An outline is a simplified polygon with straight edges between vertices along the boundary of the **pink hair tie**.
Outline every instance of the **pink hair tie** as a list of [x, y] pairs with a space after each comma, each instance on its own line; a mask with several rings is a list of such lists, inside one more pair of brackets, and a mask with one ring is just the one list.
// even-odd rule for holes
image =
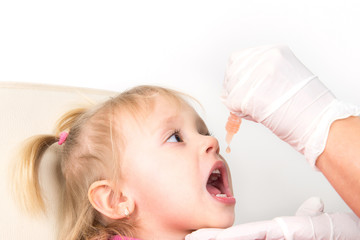
[[64, 131], [65, 132], [60, 133], [58, 144], [61, 145], [65, 142], [67, 138], [69, 133]]

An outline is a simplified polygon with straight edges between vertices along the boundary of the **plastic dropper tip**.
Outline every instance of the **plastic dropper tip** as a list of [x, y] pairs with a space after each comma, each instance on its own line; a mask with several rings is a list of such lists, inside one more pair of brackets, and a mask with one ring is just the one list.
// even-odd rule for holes
[[226, 140], [225, 138], [227, 144], [229, 145], [234, 135], [234, 133], [228, 132], [227, 132], [226, 136]]

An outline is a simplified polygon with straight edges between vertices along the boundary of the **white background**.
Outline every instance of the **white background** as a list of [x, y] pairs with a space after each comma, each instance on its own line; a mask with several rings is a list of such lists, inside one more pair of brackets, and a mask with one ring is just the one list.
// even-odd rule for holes
[[228, 113], [219, 98], [227, 58], [232, 51], [263, 44], [288, 44], [304, 64], [312, 71], [332, 90], [339, 99], [360, 104], [359, 90], [360, 60], [360, 3], [356, 0], [304, 0], [294, 1], [286, 0], [210, 1], [120, 1], [34, 0], [30, 1], [2, 0], [0, 4], [0, 81], [30, 82], [98, 88], [120, 91], [139, 84], [156, 84], [177, 89], [189, 93], [201, 101], [205, 108], [204, 117], [212, 133], [219, 139], [223, 154], [231, 166], [235, 193], [237, 198], [237, 223], [271, 218], [282, 215], [292, 215], [301, 202], [311, 196], [323, 197], [327, 211], [347, 210], [345, 205], [320, 173], [312, 171], [302, 156], [272, 135], [269, 131], [260, 125], [244, 121], [238, 134], [233, 141], [231, 154], [225, 154], [224, 127]]

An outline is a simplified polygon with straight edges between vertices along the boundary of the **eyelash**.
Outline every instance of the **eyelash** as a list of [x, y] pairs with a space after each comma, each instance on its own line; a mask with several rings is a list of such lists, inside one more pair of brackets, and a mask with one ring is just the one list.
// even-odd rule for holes
[[180, 135], [180, 129], [174, 129], [171, 135], [172, 137], [172, 135], [176, 135], [176, 134]]
[[180, 129], [177, 129], [173, 130], [173, 131], [167, 140], [169, 140], [172, 136], [177, 135], [180, 139], [179, 143], [180, 142], [183, 142], [183, 140], [181, 136], [181, 132]]
[[[177, 136], [181, 139], [180, 140], [179, 142], [183, 142], [181, 131], [180, 129], [175, 129], [170, 135], [167, 140], [169, 140], [172, 136], [177, 135], [179, 135]], [[202, 133], [198, 132], [201, 134], [207, 136], [213, 136], [213, 134], [211, 132], [207, 131], [206, 133]]]
[[203, 132], [199, 131], [199, 134], [206, 136], [213, 136], [213, 134], [208, 130], [205, 131], [207, 132]]

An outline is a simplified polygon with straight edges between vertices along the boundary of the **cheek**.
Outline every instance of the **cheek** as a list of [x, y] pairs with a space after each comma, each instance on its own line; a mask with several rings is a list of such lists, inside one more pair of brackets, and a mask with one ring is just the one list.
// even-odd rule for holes
[[161, 165], [157, 164], [156, 160], [148, 156], [138, 156], [132, 159], [133, 160], [124, 166], [125, 176], [126, 185], [140, 198], [151, 196], [159, 193], [155, 193], [159, 188], [163, 188], [163, 184], [168, 182], [168, 172]]
[[164, 199], [171, 201], [175, 199], [182, 201], [185, 196], [195, 196], [201, 186], [202, 182], [200, 181], [201, 177], [198, 172], [196, 161], [189, 156], [169, 154], [164, 154], [154, 153], [147, 151], [142, 151], [142, 153], [134, 153], [127, 163], [123, 166], [126, 184], [139, 202], [151, 204], [150, 201], [161, 205], [164, 204]]
[[[129, 176], [129, 184], [132, 188], [132, 191], [136, 197], [136, 200], [143, 205], [161, 206], [165, 204], [170, 204], [177, 201], [182, 201], [183, 197], [195, 194], [191, 192], [194, 188], [190, 179], [190, 178], [186, 176], [186, 172], [182, 171], [181, 169], [171, 168], [169, 166], [155, 167], [150, 169], [144, 166], [140, 166], [136, 171], [136, 175]], [[163, 201], [166, 199], [168, 201]]]

